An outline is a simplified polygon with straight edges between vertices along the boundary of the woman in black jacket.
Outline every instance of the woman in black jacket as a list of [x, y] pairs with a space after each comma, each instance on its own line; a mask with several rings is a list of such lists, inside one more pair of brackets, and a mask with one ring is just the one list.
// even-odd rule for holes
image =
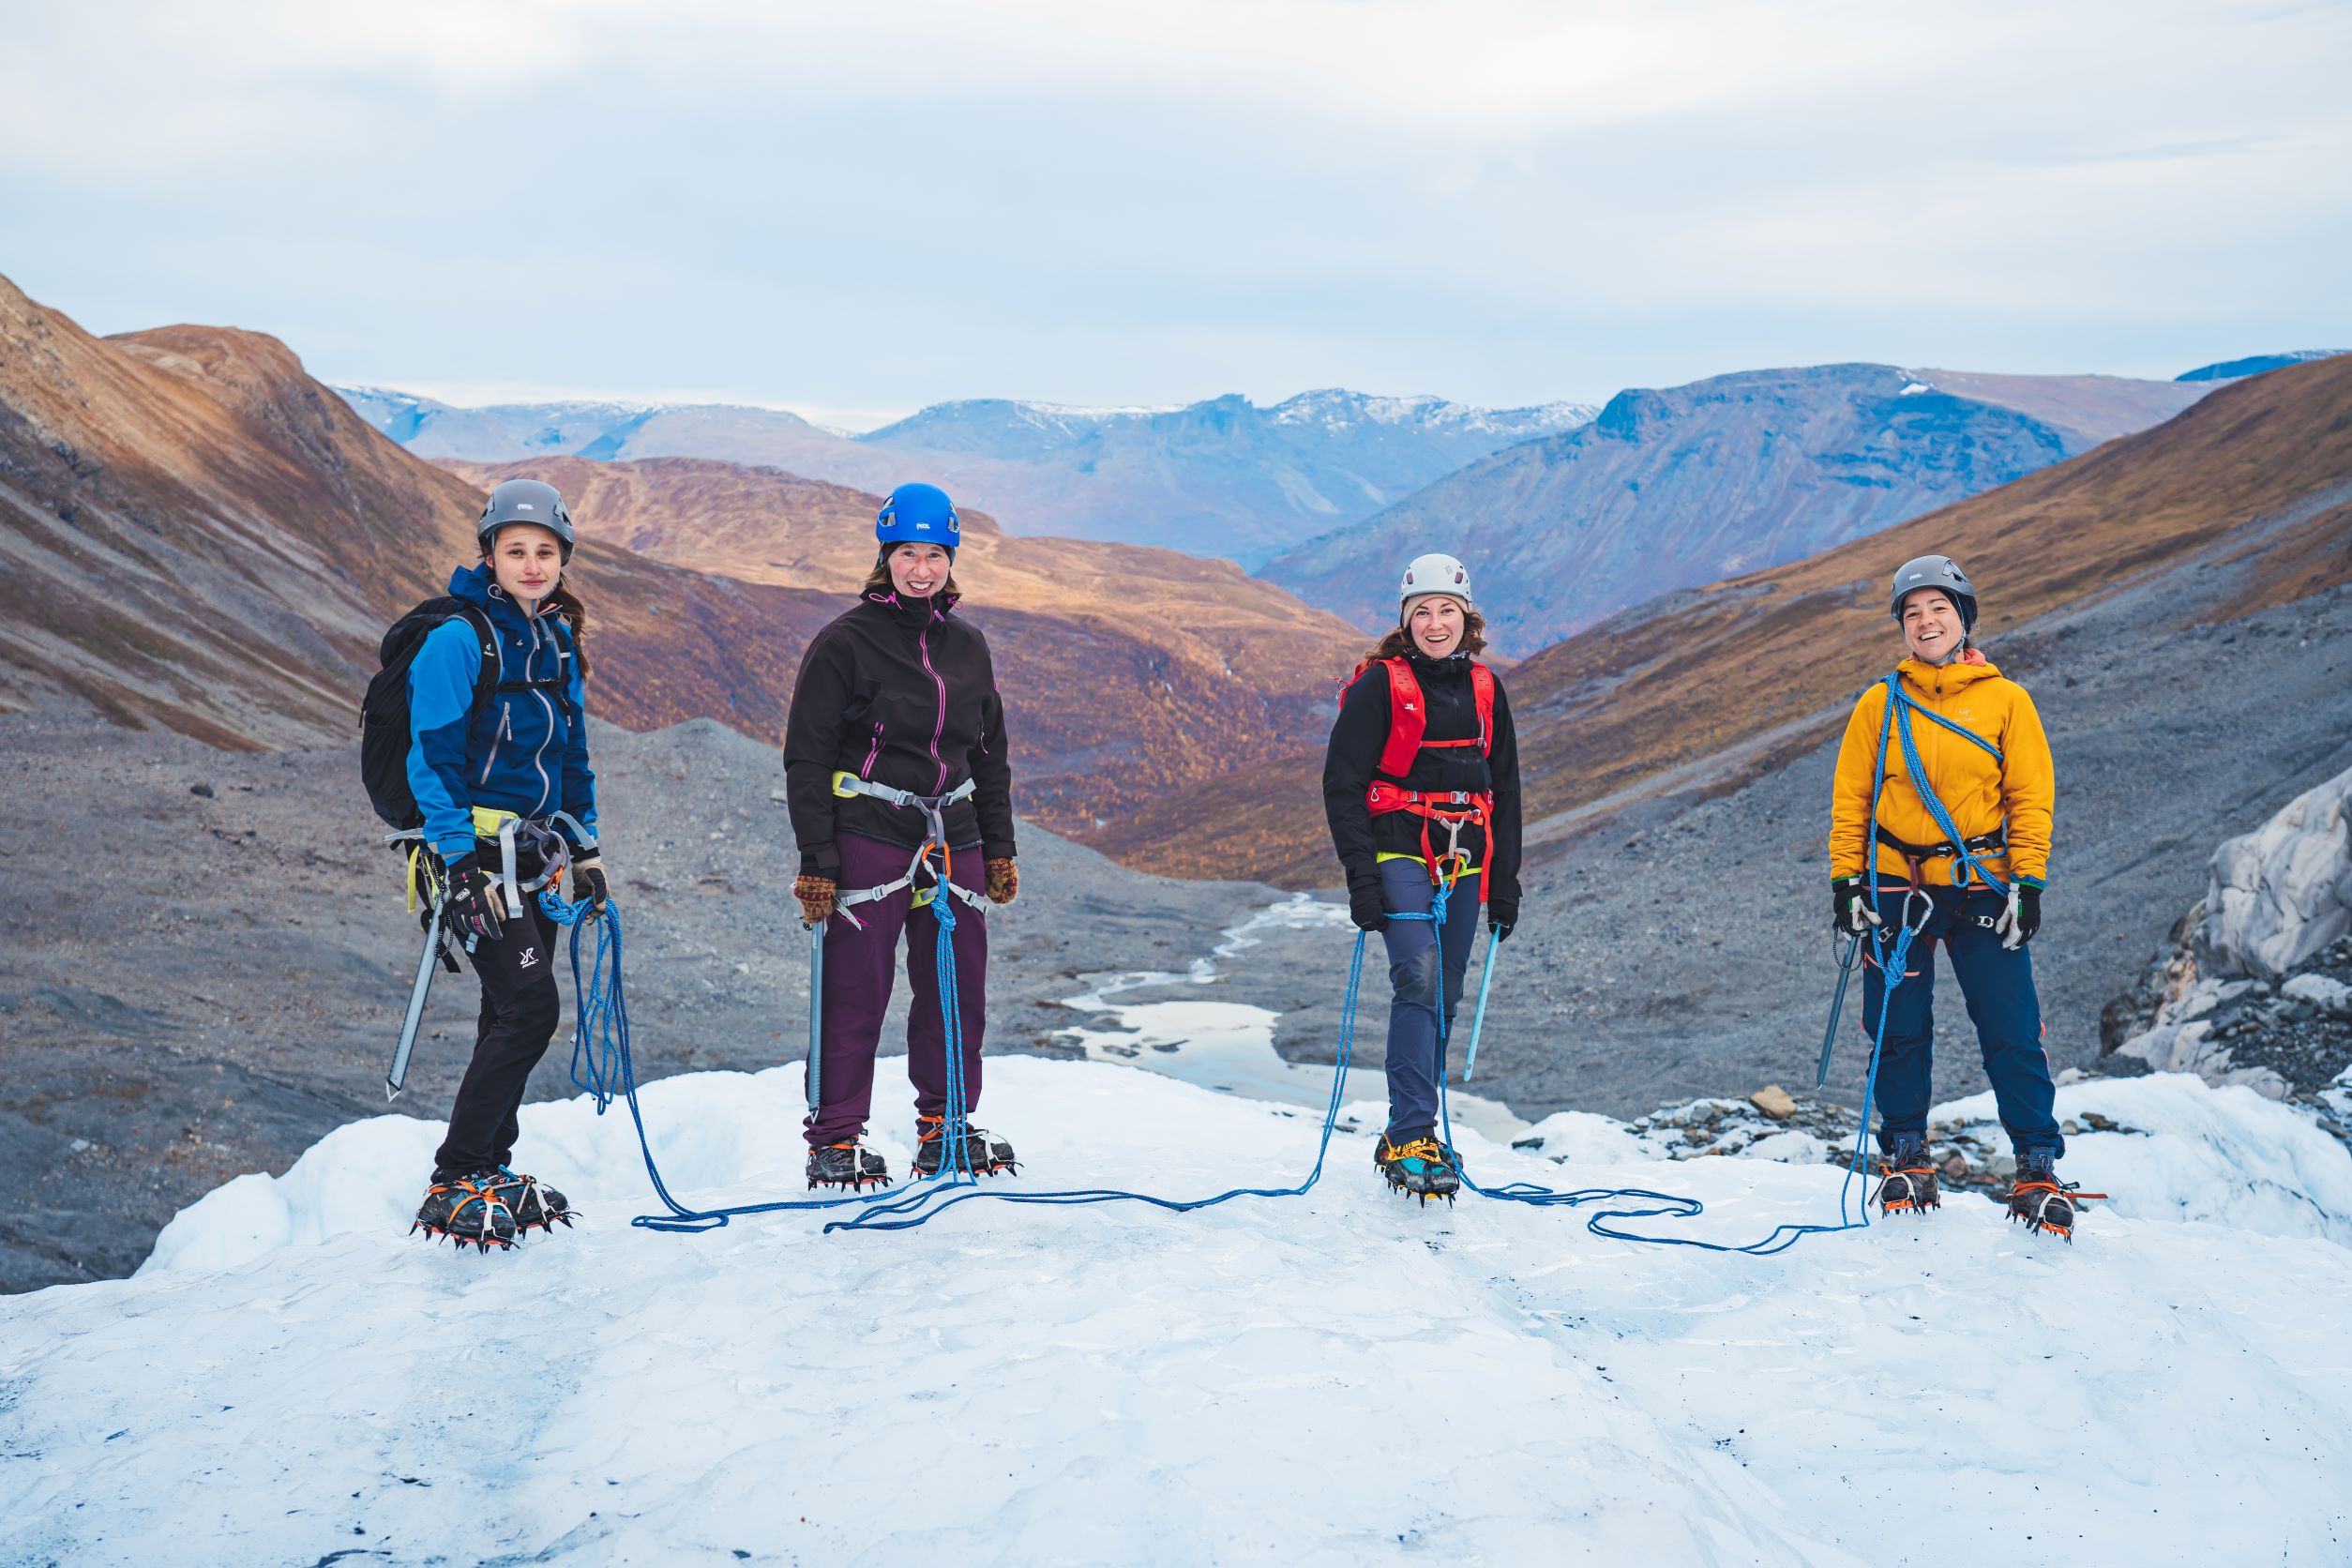
[[[1018, 891], [1004, 719], [985, 637], [954, 612], [959, 596], [951, 571], [960, 523], [944, 492], [921, 483], [897, 488], [877, 516], [878, 559], [855, 604], [812, 640], [798, 674], [783, 747], [788, 803], [801, 858], [794, 894], [810, 927], [827, 921], [822, 976], [821, 1046], [807, 1131], [808, 1184], [855, 1188], [890, 1180], [883, 1158], [861, 1143], [870, 1110], [875, 1060], [902, 930], [912, 998], [908, 1022], [908, 1067], [916, 1092], [918, 1178], [948, 1167], [946, 1031], [936, 971], [939, 897], [956, 897], [952, 939], [967, 1113], [979, 1103], [986, 993], [986, 903], [1009, 904]], [[966, 1125], [970, 1168], [991, 1174], [1014, 1165], [1010, 1146]]]
[[[1375, 1165], [1393, 1186], [1420, 1198], [1451, 1197], [1460, 1185], [1459, 1162], [1438, 1136], [1439, 1089], [1445, 1068], [1445, 1043], [1460, 995], [1482, 896], [1497, 940], [1507, 937], [1518, 916], [1521, 812], [1515, 737], [1501, 684], [1473, 656], [1485, 648], [1484, 621], [1471, 607], [1469, 574], [1454, 557], [1430, 553], [1410, 563], [1400, 584], [1400, 624], [1365, 658], [1345, 694], [1329, 743], [1323, 782], [1327, 819], [1348, 882], [1351, 915], [1361, 929], [1383, 932], [1393, 988], [1386, 1053], [1390, 1120], [1375, 1149]], [[1431, 913], [1443, 897], [1445, 920], [1390, 918]]]

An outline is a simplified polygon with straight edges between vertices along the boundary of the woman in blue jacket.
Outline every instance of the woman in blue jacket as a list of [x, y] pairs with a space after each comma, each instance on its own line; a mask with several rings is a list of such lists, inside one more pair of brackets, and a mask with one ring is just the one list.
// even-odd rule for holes
[[538, 908], [534, 892], [568, 866], [572, 885], [602, 911], [608, 889], [595, 844], [596, 812], [584, 713], [583, 608], [561, 580], [574, 545], [571, 520], [556, 490], [535, 480], [508, 480], [493, 490], [476, 528], [483, 561], [453, 574], [447, 593], [469, 608], [429, 632], [409, 668], [411, 741], [405, 768], [429, 846], [443, 867], [443, 922], [468, 952], [483, 990], [474, 1056], [461, 1082], [415, 1228], [483, 1246], [510, 1245], [519, 1230], [571, 1221], [563, 1195], [509, 1168], [526, 1082], [555, 1033], [562, 1009], [554, 974], [556, 925]]

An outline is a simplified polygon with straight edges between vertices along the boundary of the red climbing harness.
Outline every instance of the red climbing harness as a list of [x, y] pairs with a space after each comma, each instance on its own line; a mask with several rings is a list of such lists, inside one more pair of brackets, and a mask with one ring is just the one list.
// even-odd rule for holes
[[[1409, 660], [1401, 656], [1381, 661], [1389, 671], [1391, 713], [1389, 733], [1378, 763], [1378, 772], [1391, 777], [1375, 777], [1367, 787], [1366, 806], [1372, 815], [1407, 810], [1421, 818], [1421, 854], [1435, 882], [1443, 883], [1449, 864], [1457, 872], [1467, 867], [1467, 857], [1458, 848], [1462, 827], [1474, 824], [1481, 831], [1480, 896], [1484, 899], [1492, 850], [1492, 792], [1425, 792], [1410, 790], [1395, 781], [1407, 776], [1421, 750], [1476, 746], [1483, 755], [1491, 756], [1494, 730], [1495, 681], [1491, 671], [1480, 662], [1470, 664], [1470, 678], [1479, 728], [1478, 735], [1455, 740], [1427, 741], [1425, 701]], [[1448, 847], [1441, 858], [1434, 850], [1429, 830], [1433, 822], [1445, 824]]]

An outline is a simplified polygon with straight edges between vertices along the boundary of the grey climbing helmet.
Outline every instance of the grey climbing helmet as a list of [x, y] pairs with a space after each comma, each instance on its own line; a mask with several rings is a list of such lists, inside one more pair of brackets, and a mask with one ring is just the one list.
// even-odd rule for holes
[[1962, 616], [1964, 632], [1972, 630], [1979, 611], [1974, 588], [1964, 569], [1947, 555], [1932, 554], [1909, 560], [1893, 574], [1890, 603], [1892, 617], [1900, 625], [1905, 597], [1915, 590], [1933, 588], [1950, 596]]
[[491, 490], [477, 524], [477, 539], [487, 554], [492, 535], [503, 526], [525, 522], [544, 527], [557, 535], [564, 559], [567, 562], [575, 545], [572, 520], [559, 493], [552, 486], [537, 480], [518, 478], [503, 481]]

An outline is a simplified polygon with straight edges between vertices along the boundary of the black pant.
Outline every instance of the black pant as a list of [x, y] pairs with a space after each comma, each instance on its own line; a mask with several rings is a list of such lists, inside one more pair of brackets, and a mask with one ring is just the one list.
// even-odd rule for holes
[[471, 958], [483, 990], [475, 1053], [458, 1091], [446, 1136], [435, 1155], [435, 1177], [454, 1176], [508, 1164], [519, 1131], [518, 1114], [531, 1072], [544, 1055], [561, 1018], [561, 1001], [554, 973], [557, 927], [539, 908], [534, 896], [525, 896], [526, 916], [507, 921], [501, 940], [478, 942]]

